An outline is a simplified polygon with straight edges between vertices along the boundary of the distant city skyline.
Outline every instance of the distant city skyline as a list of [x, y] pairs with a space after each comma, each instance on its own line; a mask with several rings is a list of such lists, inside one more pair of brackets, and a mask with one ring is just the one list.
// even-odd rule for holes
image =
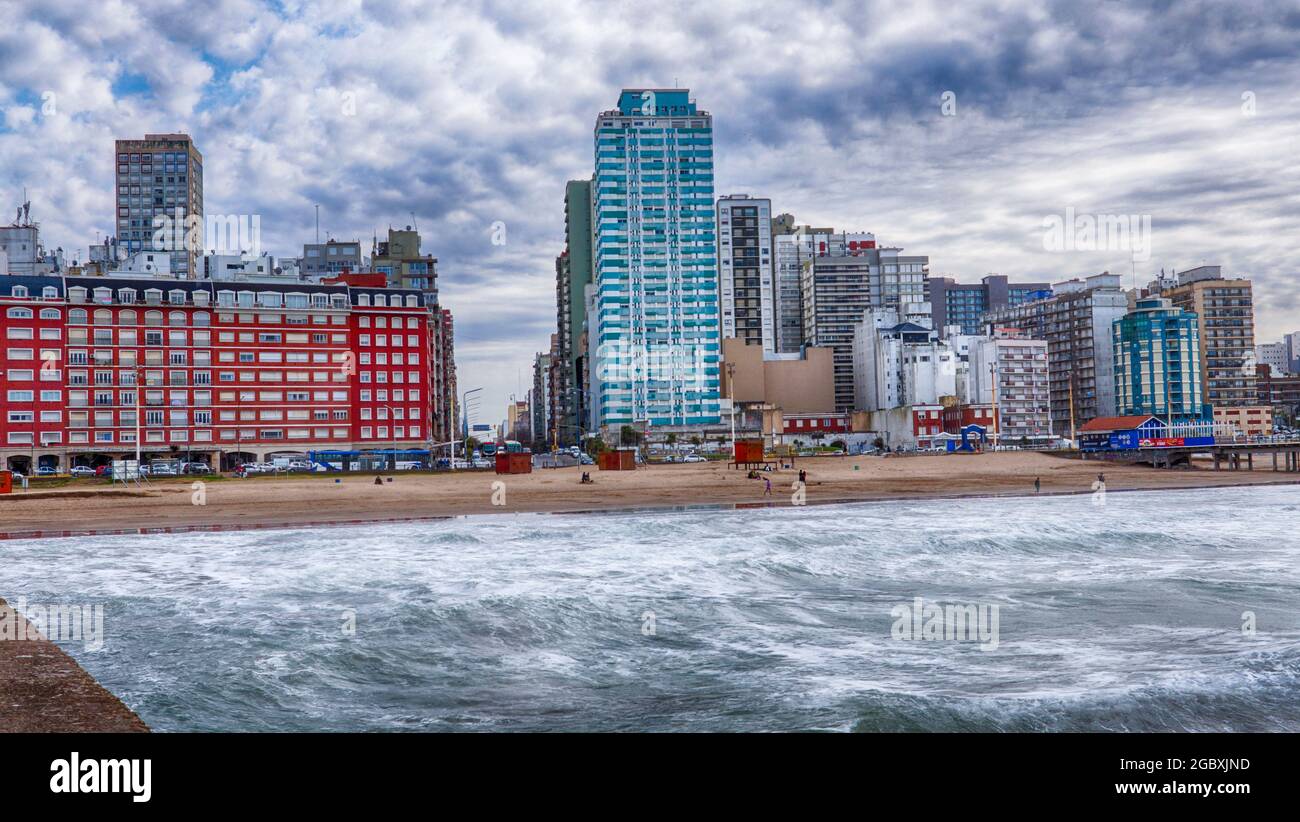
[[[874, 232], [881, 243], [930, 257], [930, 274], [975, 284], [988, 273], [1049, 283], [1108, 270], [1132, 288], [1158, 272], [1210, 264], [1254, 281], [1258, 343], [1296, 331], [1300, 303], [1294, 281], [1299, 218], [1291, 204], [1300, 183], [1293, 147], [1300, 139], [1300, 18], [1267, 4], [1180, 3], [1176, 13], [1151, 14], [1139, 2], [1087, 10], [1066, 4], [1024, 3], [992, 16], [980, 7], [921, 5], [900, 10], [831, 3], [803, 8], [795, 25], [784, 5], [722, 4], [687, 19], [669, 5], [647, 8], [580, 3], [455, 6], [436, 3], [278, 4], [223, 0], [197, 16], [170, 2], [125, 2], [116, 6], [21, 1], [0, 39], [0, 208], [30, 200], [45, 243], [83, 261], [96, 239], [113, 234], [114, 141], [151, 133], [188, 132], [204, 157], [205, 208], [210, 213], [261, 214], [264, 251], [295, 256], [315, 237], [315, 205], [320, 203], [322, 236], [362, 242], [392, 226], [419, 225], [425, 251], [438, 257], [441, 301], [456, 314], [461, 390], [483, 385], [482, 421], [500, 421], [509, 394], [527, 392], [529, 363], [555, 330], [554, 259], [564, 245], [564, 184], [592, 173], [592, 122], [623, 87], [686, 87], [715, 118], [715, 194], [749, 193], [805, 224]], [[1127, 249], [1048, 251], [1044, 224], [1068, 213], [1150, 218], [1151, 258], [1135, 263]]]

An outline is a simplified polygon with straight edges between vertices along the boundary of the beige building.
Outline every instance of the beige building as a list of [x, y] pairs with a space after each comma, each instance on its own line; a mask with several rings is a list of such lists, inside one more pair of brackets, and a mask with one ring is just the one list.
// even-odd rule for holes
[[1196, 313], [1199, 323], [1199, 343], [1204, 401], [1215, 409], [1254, 406], [1258, 404], [1256, 381], [1252, 286], [1248, 279], [1223, 279], [1220, 266], [1207, 265], [1177, 273], [1177, 286], [1163, 288], [1158, 295], [1169, 299], [1175, 307]]
[[835, 411], [834, 351], [830, 348], [806, 347], [803, 354], [775, 354], [736, 338], [723, 339], [722, 387], [724, 396], [729, 397], [738, 405], [763, 404], [787, 413], [820, 413]]
[[1268, 406], [1257, 406], [1253, 407], [1214, 407], [1213, 418], [1217, 431], [1225, 430], [1221, 426], [1226, 426], [1228, 430], [1249, 436], [1269, 435], [1273, 433], [1273, 419], [1272, 408]]

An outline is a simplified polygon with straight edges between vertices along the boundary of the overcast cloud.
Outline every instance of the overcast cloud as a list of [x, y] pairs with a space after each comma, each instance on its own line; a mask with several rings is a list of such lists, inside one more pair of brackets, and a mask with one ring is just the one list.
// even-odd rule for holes
[[[562, 250], [564, 182], [591, 175], [593, 122], [625, 86], [685, 86], [716, 121], [717, 192], [765, 196], [802, 222], [875, 232], [880, 241], [930, 256], [932, 273], [971, 282], [990, 272], [1052, 281], [1109, 270], [1144, 283], [1158, 270], [1214, 263], [1255, 281], [1259, 341], [1300, 329], [1295, 247], [1300, 235], [1300, 3], [1169, 2], [838, 3], [504, 1], [499, 2], [174, 0], [0, 0], [0, 219], [27, 191], [46, 243], [83, 260], [88, 245], [113, 228], [113, 139], [164, 131], [189, 131], [204, 155], [207, 211], [261, 214], [264, 251], [295, 256], [314, 235], [314, 204], [332, 237], [363, 240], [414, 219], [439, 265], [441, 300], [456, 315], [460, 387], [486, 386], [482, 421], [500, 420], [508, 394], [531, 386], [531, 353], [545, 349], [554, 326], [554, 257]], [[1043, 247], [1044, 220], [1069, 208], [1084, 214], [1151, 215], [1152, 257], [1135, 265], [1127, 250], [1050, 252]], [[506, 245], [491, 244], [494, 222], [506, 225]], [[955, 116], [940, 108], [946, 91], [955, 95]]]

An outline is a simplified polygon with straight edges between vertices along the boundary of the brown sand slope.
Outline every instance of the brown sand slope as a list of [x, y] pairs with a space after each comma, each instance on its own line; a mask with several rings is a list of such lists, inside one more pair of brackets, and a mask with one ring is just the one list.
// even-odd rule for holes
[[[0, 641], [0, 732], [145, 732], [149, 730], [142, 720], [116, 697], [101, 686], [59, 647], [44, 638]], [[0, 617], [9, 619], [13, 610], [0, 599]], [[18, 615], [25, 628], [30, 624]]]
[[[643, 467], [633, 472], [605, 472], [592, 467], [539, 470], [531, 474], [502, 476], [478, 471], [433, 474], [393, 474], [393, 481], [376, 487], [373, 476], [298, 475], [206, 482], [202, 505], [196, 505], [191, 478], [154, 482], [152, 496], [22, 500], [20, 494], [0, 505], [0, 534], [16, 536], [27, 530], [117, 529], [298, 524], [504, 512], [571, 511], [716, 503], [789, 503], [797, 469], [771, 473], [772, 496], [764, 496], [764, 484], [718, 462]], [[796, 467], [808, 470], [807, 502], [1033, 494], [1034, 478], [1041, 478], [1042, 493], [1088, 493], [1099, 471], [1105, 472], [1108, 491], [1179, 488], [1300, 481], [1295, 474], [1258, 471], [1168, 470], [1069, 459], [1035, 452], [1001, 452], [975, 455], [942, 455], [903, 457], [825, 457], [800, 459]], [[493, 505], [494, 482], [504, 482], [504, 506]], [[590, 471], [595, 484], [579, 484], [581, 471]], [[110, 487], [89, 479], [85, 488]]]

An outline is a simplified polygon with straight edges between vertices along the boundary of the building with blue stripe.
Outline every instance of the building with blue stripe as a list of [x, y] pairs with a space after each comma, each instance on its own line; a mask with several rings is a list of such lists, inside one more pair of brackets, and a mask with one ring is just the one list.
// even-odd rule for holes
[[624, 426], [700, 426], [720, 423], [720, 340], [712, 120], [683, 89], [623, 89], [616, 108], [598, 115], [594, 132], [595, 170], [592, 181], [593, 311], [588, 317], [592, 423], [607, 434]]

